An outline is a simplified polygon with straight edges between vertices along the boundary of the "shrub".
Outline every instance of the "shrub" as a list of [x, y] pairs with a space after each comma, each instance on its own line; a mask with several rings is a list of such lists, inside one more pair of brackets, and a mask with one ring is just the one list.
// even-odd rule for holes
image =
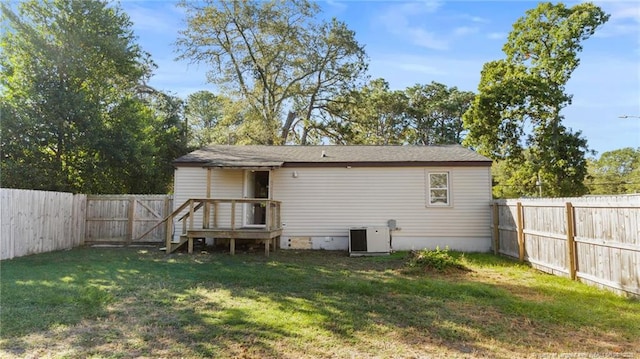
[[448, 247], [441, 249], [437, 246], [435, 250], [424, 249], [419, 251], [412, 251], [406, 264], [406, 267], [411, 271], [424, 271], [429, 270], [443, 272], [453, 270], [461, 270], [468, 271], [469, 269], [464, 266], [461, 261], [464, 257], [463, 255], [459, 256], [452, 256]]

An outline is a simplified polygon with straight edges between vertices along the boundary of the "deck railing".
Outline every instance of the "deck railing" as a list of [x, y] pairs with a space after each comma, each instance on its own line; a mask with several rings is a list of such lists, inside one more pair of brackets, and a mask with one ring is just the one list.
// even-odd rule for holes
[[[167, 252], [170, 252], [176, 230], [179, 230], [180, 236], [186, 236], [189, 230], [212, 229], [225, 229], [231, 231], [243, 229], [242, 218], [243, 204], [251, 205], [258, 204], [265, 209], [265, 223], [260, 225], [253, 225], [254, 228], [269, 231], [281, 229], [281, 202], [269, 199], [249, 198], [230, 199], [208, 198], [193, 198], [187, 200], [170, 214], [157, 224], [139, 237], [142, 238], [158, 226], [165, 222], [166, 230], [166, 240]], [[226, 206], [230, 212], [221, 209]], [[228, 214], [224, 219], [222, 218], [224, 214]], [[238, 214], [240, 214], [240, 220], [238, 221]]]
[[[225, 229], [233, 231], [237, 230], [243, 227], [242, 222], [237, 220], [238, 213], [242, 219], [242, 214], [244, 210], [243, 205], [253, 205], [257, 204], [265, 209], [265, 221], [264, 225], [260, 224], [252, 227], [262, 228], [266, 231], [271, 231], [281, 228], [280, 211], [280, 201], [258, 198], [232, 198], [228, 199], [214, 198], [191, 198], [184, 203], [173, 212], [172, 216], [168, 216], [166, 224], [167, 228], [167, 236], [166, 240], [167, 248], [171, 248], [171, 243], [173, 242], [174, 230], [174, 224], [176, 233], [179, 229], [180, 236], [186, 236], [189, 230], [206, 229]], [[222, 218], [224, 214], [228, 214], [228, 220], [223, 223]], [[186, 210], [188, 211], [176, 220], [175, 218]], [[220, 209], [227, 206], [230, 212]], [[196, 227], [196, 221], [203, 225]]]
[[[209, 198], [207, 199], [189, 199], [173, 212], [174, 216], [169, 216], [167, 223], [167, 237], [173, 235], [174, 217], [188, 209], [189, 210], [175, 221], [176, 228], [181, 228], [181, 234], [186, 235], [188, 230], [201, 229], [223, 229], [235, 230], [243, 227], [243, 225], [238, 226], [238, 204], [242, 205], [247, 204], [258, 204], [265, 208], [265, 223], [257, 225], [262, 227], [266, 230], [272, 230], [279, 229], [281, 225], [280, 212], [280, 201], [265, 199], [252, 198], [232, 199], [219, 199]], [[224, 212], [229, 213], [229, 221], [224, 226], [221, 222], [221, 216]], [[229, 204], [230, 213], [221, 210], [222, 204]], [[200, 227], [196, 228], [195, 223], [197, 219], [203, 225]]]

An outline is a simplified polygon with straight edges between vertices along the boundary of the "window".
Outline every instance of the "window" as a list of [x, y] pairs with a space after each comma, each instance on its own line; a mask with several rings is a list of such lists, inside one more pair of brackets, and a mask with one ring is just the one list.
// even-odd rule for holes
[[427, 175], [427, 183], [428, 187], [427, 200], [427, 205], [432, 206], [450, 206], [449, 172], [429, 172]]

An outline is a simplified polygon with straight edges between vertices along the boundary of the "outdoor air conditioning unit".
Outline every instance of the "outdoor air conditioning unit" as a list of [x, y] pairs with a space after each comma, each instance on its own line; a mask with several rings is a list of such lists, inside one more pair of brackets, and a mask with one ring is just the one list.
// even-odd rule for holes
[[390, 254], [390, 236], [388, 227], [352, 227], [349, 231], [349, 250], [350, 256], [381, 255]]

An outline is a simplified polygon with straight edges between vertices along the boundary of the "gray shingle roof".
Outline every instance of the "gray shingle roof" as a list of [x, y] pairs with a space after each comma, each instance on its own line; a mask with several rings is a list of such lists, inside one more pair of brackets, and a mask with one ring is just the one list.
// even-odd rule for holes
[[245, 146], [215, 145], [199, 149], [177, 159], [172, 163], [176, 166], [199, 165], [207, 167], [275, 167], [301, 165], [326, 166], [349, 164], [362, 166], [367, 165], [375, 166], [396, 165], [408, 166], [413, 165], [444, 165], [448, 164], [491, 165], [491, 160], [471, 150], [458, 145], [422, 146], [379, 146], [359, 145], [345, 146], [331, 145], [309, 146], [269, 146], [255, 145]]

